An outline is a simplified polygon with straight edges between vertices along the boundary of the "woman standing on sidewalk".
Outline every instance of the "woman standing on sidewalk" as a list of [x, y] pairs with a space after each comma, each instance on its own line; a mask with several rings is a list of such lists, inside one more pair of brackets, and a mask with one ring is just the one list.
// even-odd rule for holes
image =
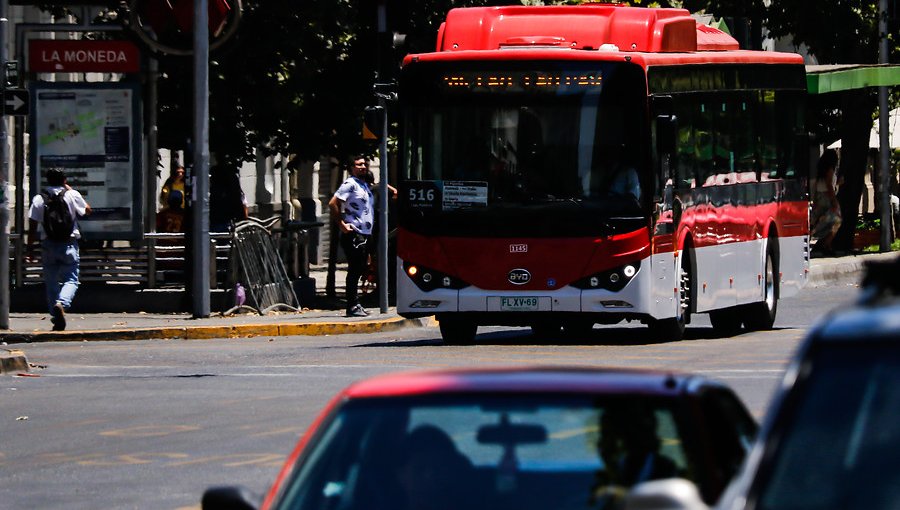
[[817, 165], [817, 177], [812, 211], [810, 219], [812, 237], [817, 240], [812, 252], [828, 255], [832, 254], [832, 241], [842, 223], [840, 206], [836, 196], [836, 182], [835, 175], [838, 159], [836, 151], [832, 149], [828, 149], [822, 154]]

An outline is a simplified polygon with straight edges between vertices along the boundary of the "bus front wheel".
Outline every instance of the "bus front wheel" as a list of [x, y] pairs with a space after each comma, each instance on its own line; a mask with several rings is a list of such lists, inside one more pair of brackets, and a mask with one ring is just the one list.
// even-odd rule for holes
[[693, 280], [692, 279], [690, 260], [687, 255], [688, 251], [686, 247], [683, 251], [682, 261], [678, 280], [679, 284], [678, 293], [679, 302], [675, 317], [663, 319], [651, 320], [649, 324], [651, 335], [656, 341], [678, 341], [683, 338], [686, 325], [689, 321], [691, 306]]
[[462, 319], [449, 317], [438, 317], [439, 326], [443, 342], [448, 345], [468, 345], [474, 343], [475, 338], [477, 331], [477, 324]]

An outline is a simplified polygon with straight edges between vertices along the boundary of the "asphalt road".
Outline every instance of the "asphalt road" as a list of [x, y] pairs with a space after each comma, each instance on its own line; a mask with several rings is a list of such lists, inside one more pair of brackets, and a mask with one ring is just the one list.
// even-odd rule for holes
[[799, 297], [781, 301], [776, 330], [715, 339], [704, 315], [697, 317], [684, 342], [654, 344], [641, 326], [596, 328], [590, 338], [548, 345], [534, 341], [528, 329], [482, 328], [476, 347], [443, 347], [436, 328], [418, 328], [387, 334], [276, 338], [27, 344], [21, 346], [31, 363], [39, 365], [29, 377], [0, 377], [0, 500], [6, 508], [85, 509], [108, 508], [173, 509], [196, 508], [203, 490], [210, 485], [241, 484], [263, 493], [298, 438], [332, 394], [354, 380], [382, 372], [423, 367], [528, 364], [625, 366], [662, 368], [703, 373], [732, 385], [757, 417], [762, 416], [785, 363], [809, 326], [828, 310], [846, 304], [855, 297], [855, 285], [805, 289]]

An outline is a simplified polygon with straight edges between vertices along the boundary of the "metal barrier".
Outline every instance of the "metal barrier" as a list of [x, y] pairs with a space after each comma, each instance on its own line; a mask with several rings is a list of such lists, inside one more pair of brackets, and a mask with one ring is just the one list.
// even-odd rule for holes
[[275, 242], [270, 230], [280, 218], [274, 217], [267, 220], [248, 219], [235, 224], [231, 251], [238, 256], [232, 258], [237, 264], [238, 283], [242, 284], [246, 290], [248, 300], [252, 301], [252, 305], [261, 315], [275, 309], [287, 309], [299, 312], [299, 303]]
[[[184, 284], [186, 272], [192, 262], [186, 258], [186, 235], [182, 233], [164, 233], [154, 232], [144, 234], [148, 256], [147, 261], [147, 288], [155, 288], [162, 284], [173, 283]], [[231, 232], [210, 232], [210, 277], [212, 288], [221, 288], [228, 285], [229, 277], [228, 273], [232, 236]]]

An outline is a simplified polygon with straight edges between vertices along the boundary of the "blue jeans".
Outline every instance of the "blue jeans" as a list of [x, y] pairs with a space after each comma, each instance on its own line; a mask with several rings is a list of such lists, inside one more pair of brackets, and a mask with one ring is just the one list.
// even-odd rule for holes
[[79, 284], [79, 264], [80, 260], [78, 243], [74, 239], [68, 242], [48, 240], [42, 240], [42, 261], [47, 303], [50, 310], [58, 302], [67, 310], [71, 305]]

